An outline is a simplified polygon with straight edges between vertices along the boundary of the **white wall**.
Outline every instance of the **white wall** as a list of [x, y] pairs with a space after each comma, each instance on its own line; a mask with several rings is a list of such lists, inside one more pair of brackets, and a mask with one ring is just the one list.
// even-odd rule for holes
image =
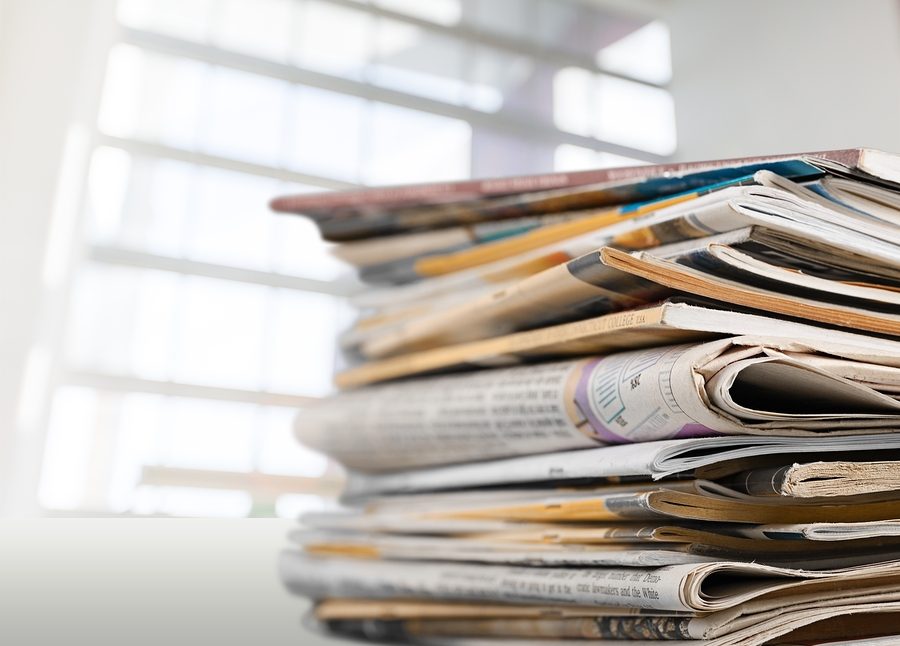
[[758, 0], [752, 3], [727, 0], [671, 0], [659, 3], [671, 27], [674, 75], [671, 87], [676, 103], [680, 159], [695, 159], [861, 146], [875, 147], [900, 152], [900, 3], [895, 0]]
[[[16, 496], [16, 489], [33, 489], [42, 439], [40, 421], [21, 416], [26, 369], [36, 344], [52, 343], [53, 331], [47, 328], [57, 320], [47, 310], [59, 307], [46, 283], [44, 269], [54, 212], [61, 221], [78, 213], [77, 203], [55, 208], [64, 152], [72, 124], [87, 114], [95, 114], [99, 75], [103, 69], [89, 64], [102, 54], [103, 43], [97, 29], [107, 24], [99, 14], [112, 16], [112, 4], [107, 0], [0, 0], [0, 197], [0, 294], [3, 298], [0, 319], [0, 513], [15, 511], [29, 513], [30, 509], [10, 509], [9, 499], [28, 500], [31, 496]], [[43, 397], [52, 369], [42, 370], [41, 361], [31, 362], [31, 411], [38, 417], [44, 414]], [[70, 236], [53, 250], [55, 260], [64, 260], [74, 238]], [[62, 221], [60, 231], [75, 223]]]

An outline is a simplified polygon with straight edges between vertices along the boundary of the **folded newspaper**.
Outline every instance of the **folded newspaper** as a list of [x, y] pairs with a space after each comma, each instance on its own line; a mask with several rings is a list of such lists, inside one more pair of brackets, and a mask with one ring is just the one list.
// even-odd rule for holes
[[349, 361], [336, 381], [342, 392], [305, 406], [294, 423], [297, 440], [342, 464], [348, 472], [343, 493], [335, 508], [305, 515], [280, 560], [281, 577], [290, 591], [313, 600], [309, 629], [371, 642], [451, 645], [593, 643], [648, 645], [662, 641], [709, 646], [807, 645], [884, 646], [900, 639], [900, 157], [873, 150], [850, 150], [294, 196], [273, 200], [278, 211], [307, 214], [371, 287], [350, 298], [360, 315], [339, 341]]
[[[745, 469], [770, 465], [773, 458], [797, 461], [810, 454], [819, 458], [835, 454], [846, 456], [860, 455], [862, 460], [872, 454], [895, 458], [900, 447], [900, 434], [888, 432], [871, 435], [832, 435], [812, 440], [805, 436], [764, 435], [685, 438], [543, 454], [428, 468], [377, 473], [351, 472], [345, 486], [345, 496], [349, 499], [375, 495], [505, 486], [533, 483], [573, 483], [580, 481], [654, 480], [689, 475], [713, 479], [728, 477]], [[824, 482], [838, 479], [840, 471], [825, 467], [816, 471], [816, 477]]]
[[709, 646], [754, 646], [767, 643], [860, 646], [884, 646], [896, 643], [878, 638], [859, 637], [870, 634], [881, 635], [900, 626], [900, 604], [896, 593], [876, 591], [855, 596], [830, 599], [810, 595], [790, 600], [776, 608], [735, 612], [723, 611], [690, 618], [671, 614], [632, 616], [610, 611], [594, 616], [580, 616], [524, 618], [513, 616], [484, 617], [416, 618], [344, 618], [341, 606], [329, 605], [315, 611], [329, 631], [350, 637], [394, 643], [451, 644], [484, 646], [497, 644], [497, 638], [528, 645], [572, 643], [555, 640], [589, 640], [592, 644], [649, 646], [660, 642]]
[[[596, 253], [599, 247], [611, 246], [621, 249], [645, 248], [642, 258], [665, 260], [668, 265], [713, 266], [730, 278], [749, 280], [751, 288], [764, 281], [780, 283], [779, 288], [811, 302], [840, 311], [896, 308], [900, 273], [900, 238], [893, 226], [838, 204], [826, 204], [819, 194], [762, 170], [754, 176], [759, 186], [727, 187], [652, 211], [639, 217], [537, 250], [541, 258], [556, 258], [561, 252], [568, 261], [463, 300], [456, 299], [367, 325], [344, 337], [344, 343], [371, 358], [382, 357], [493, 336], [518, 330], [630, 308], [665, 298], [674, 289], [698, 293], [681, 283], [674, 285], [630, 270]], [[864, 329], [882, 331], [872, 326], [894, 325], [883, 331], [897, 332], [897, 317], [888, 311]], [[840, 325], [838, 314], [813, 316], [796, 309], [784, 313]], [[515, 256], [494, 269], [484, 268], [479, 272], [510, 271], [509, 263], [522, 262], [521, 256]], [[422, 288], [428, 286], [433, 293], [435, 280], [413, 286], [418, 300], [428, 295]], [[760, 307], [750, 294], [742, 305]], [[532, 253], [525, 265], [537, 268]], [[735, 304], [733, 299], [705, 294]], [[461, 274], [452, 274], [457, 283]]]
[[745, 336], [707, 342], [622, 352], [600, 357], [421, 379], [343, 393], [306, 408], [297, 420], [296, 431], [300, 441], [355, 469], [372, 471], [584, 448], [604, 444], [731, 434], [815, 435], [860, 432], [882, 428], [888, 431], [900, 422], [900, 344], [874, 340], [821, 341]]
[[426, 561], [411, 563], [369, 560], [312, 557], [289, 549], [281, 555], [281, 567], [287, 585], [296, 592], [315, 598], [413, 598], [539, 604], [638, 608], [650, 610], [708, 612], [730, 609], [756, 599], [777, 596], [784, 600], [793, 594], [834, 592], [870, 586], [876, 581], [900, 587], [900, 562], [894, 561], [854, 567], [822, 570], [807, 570], [769, 566], [753, 563], [718, 561], [673, 565], [656, 568], [595, 567], [581, 568], [530, 567]]
[[815, 338], [825, 342], [849, 341], [890, 346], [891, 341], [884, 341], [841, 330], [834, 330], [752, 313], [748, 310], [725, 309], [710, 301], [680, 298], [670, 298], [663, 302], [639, 308], [466, 343], [462, 343], [364, 363], [347, 369], [336, 376], [336, 383], [344, 389], [416, 375], [459, 370], [474, 367], [490, 368], [562, 357], [612, 353], [621, 350], [706, 340], [722, 336], [761, 335], [791, 339]]

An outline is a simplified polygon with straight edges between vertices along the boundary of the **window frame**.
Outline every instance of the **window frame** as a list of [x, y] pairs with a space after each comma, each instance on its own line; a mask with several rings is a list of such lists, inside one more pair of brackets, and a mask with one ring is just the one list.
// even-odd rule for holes
[[[474, 132], [485, 129], [538, 144], [555, 147], [565, 144], [657, 164], [672, 160], [672, 155], [662, 155], [558, 129], [552, 122], [542, 123], [505, 111], [487, 112], [378, 86], [366, 80], [353, 80], [286, 63], [282, 63], [157, 32], [116, 24], [109, 42], [104, 45], [102, 57], [106, 61], [113, 46], [126, 43], [143, 51], [219, 66], [301, 86], [308, 86], [362, 99], [466, 121]], [[116, 246], [92, 244], [83, 236], [72, 243], [82, 246], [70, 266], [76, 271], [86, 262], [172, 272], [180, 275], [197, 276], [344, 297], [360, 288], [354, 279], [328, 281], [147, 253]], [[68, 292], [60, 301], [61, 323], [56, 331], [53, 377], [48, 390], [48, 402], [60, 386], [83, 386], [99, 392], [146, 393], [267, 405], [302, 407], [316, 398], [261, 390], [248, 390], [137, 378], [69, 368], [62, 363], [63, 336], [68, 324]], [[100, 147], [113, 147], [136, 157], [177, 161], [285, 182], [297, 183], [329, 190], [353, 188], [360, 184], [315, 174], [184, 149], [142, 139], [109, 135], [100, 130], [95, 115], [86, 123], [88, 132], [83, 154], [82, 195], [87, 184], [86, 160]], [[429, 32], [463, 40], [470, 49], [483, 45], [561, 68], [575, 66], [600, 74], [666, 90], [669, 84], [646, 81], [603, 68], [596, 60], [479, 29], [462, 22], [457, 25], [443, 25], [381, 7], [347, 0], [327, 0], [330, 4], [405, 23]], [[201, 470], [149, 465], [145, 470], [147, 484], [178, 486], [204, 481]], [[230, 473], [226, 478], [286, 482], [258, 471]], [[74, 513], [106, 515], [110, 511], [103, 509], [77, 508]], [[44, 417], [39, 441], [46, 445], [49, 414]], [[77, 208], [83, 222], [87, 201], [82, 197]], [[306, 482], [299, 493], [316, 492], [316, 486]], [[46, 514], [71, 513], [66, 510], [43, 509]], [[325, 487], [332, 486], [335, 472], [329, 472]], [[104, 0], [103, 5], [115, 9], [115, 1]], [[40, 470], [41, 450], [35, 457]]]

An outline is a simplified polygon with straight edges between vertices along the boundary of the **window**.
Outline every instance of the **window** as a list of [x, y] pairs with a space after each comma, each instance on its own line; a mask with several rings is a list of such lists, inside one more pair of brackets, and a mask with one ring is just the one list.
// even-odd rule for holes
[[666, 28], [659, 22], [568, 2], [545, 0], [428, 0], [118, 0], [118, 41], [110, 48], [84, 194], [82, 260], [71, 280], [58, 374], [47, 426], [39, 499], [46, 509], [97, 513], [243, 516], [290, 515], [321, 506], [340, 480], [335, 465], [294, 443], [290, 426], [296, 410], [331, 392], [330, 378], [338, 355], [337, 333], [353, 316], [342, 300], [356, 285], [348, 269], [332, 258], [309, 221], [270, 214], [266, 202], [276, 194], [377, 184], [461, 179], [474, 175], [535, 172], [666, 160], [675, 149], [672, 101], [664, 86], [671, 73]]

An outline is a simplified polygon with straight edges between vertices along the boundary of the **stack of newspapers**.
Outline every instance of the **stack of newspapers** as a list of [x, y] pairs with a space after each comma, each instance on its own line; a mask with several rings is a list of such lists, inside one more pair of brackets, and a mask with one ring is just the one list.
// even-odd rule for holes
[[546, 643], [573, 640], [637, 644], [665, 640], [704, 645], [900, 644], [900, 157], [866, 148], [804, 154], [282, 197], [272, 207], [312, 218], [340, 257], [356, 265], [368, 287], [352, 299], [361, 316], [341, 340], [352, 363], [337, 379], [341, 392], [301, 411], [295, 426], [299, 441], [336, 459], [349, 470], [342, 510], [304, 516], [280, 562], [281, 575], [290, 590], [315, 601], [309, 623], [331, 633], [374, 642], [440, 644]]

